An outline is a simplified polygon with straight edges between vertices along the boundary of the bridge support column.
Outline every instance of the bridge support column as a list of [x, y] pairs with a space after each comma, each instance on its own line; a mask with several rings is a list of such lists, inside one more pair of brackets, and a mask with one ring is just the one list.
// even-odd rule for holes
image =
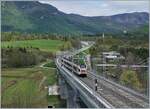
[[59, 91], [61, 98], [62, 99], [67, 99], [67, 95], [68, 91], [67, 90], [67, 86], [65, 81], [63, 77], [59, 75], [59, 82], [58, 80], [59, 84], [59, 88], [60, 86]]
[[67, 102], [67, 108], [78, 108], [82, 107], [83, 108], [87, 108], [86, 104], [84, 104], [84, 103], [80, 97], [81, 97], [81, 96], [77, 89], [73, 86], [67, 82], [63, 76], [64, 75], [60, 75], [59, 70], [60, 69], [57, 69], [58, 77], [59, 88], [59, 92], [61, 99], [65, 99]]
[[67, 103], [67, 107], [70, 108], [79, 108], [80, 106], [80, 100], [78, 95], [78, 91], [77, 90], [72, 88], [68, 85], [67, 88], [68, 86], [67, 90], [68, 88], [68, 92]]
[[80, 108], [80, 103], [81, 105], [80, 101], [81, 103], [81, 99], [79, 99], [79, 96], [78, 91], [70, 86], [60, 74], [59, 77], [59, 82], [58, 80], [59, 84], [59, 88], [60, 87], [59, 91], [61, 98], [62, 99], [66, 99], [67, 101], [67, 108]]

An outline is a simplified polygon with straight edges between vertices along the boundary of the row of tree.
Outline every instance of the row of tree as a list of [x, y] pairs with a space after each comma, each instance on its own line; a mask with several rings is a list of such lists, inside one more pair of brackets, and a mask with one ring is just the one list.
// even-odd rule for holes
[[2, 32], [1, 37], [1, 41], [7, 41], [22, 40], [30, 40], [41, 39], [45, 39], [60, 40], [66, 41], [70, 39], [72, 38], [70, 37], [66, 37], [61, 35], [51, 34], [41, 34], [31, 33], [33, 34], [29, 33], [25, 33], [13, 32]]
[[124, 56], [126, 57], [131, 54], [132, 55], [134, 55], [131, 57], [137, 57], [143, 59], [141, 60], [146, 60], [148, 58], [149, 54], [148, 41], [141, 40], [140, 42], [138, 39], [136, 43], [136, 40], [123, 40], [115, 38], [108, 38], [102, 39], [104, 38], [98, 38], [96, 41], [94, 46], [89, 49], [90, 54], [93, 56], [99, 55], [100, 54], [105, 51], [116, 51], [120, 53]]
[[20, 47], [18, 48], [9, 47], [10, 48], [8, 48], [3, 49], [2, 47], [2, 67], [24, 67], [28, 66], [35, 65], [46, 60], [48, 58], [52, 58], [55, 56], [51, 53], [49, 52], [41, 52], [39, 49], [35, 48], [29, 48], [31, 49], [23, 48]]

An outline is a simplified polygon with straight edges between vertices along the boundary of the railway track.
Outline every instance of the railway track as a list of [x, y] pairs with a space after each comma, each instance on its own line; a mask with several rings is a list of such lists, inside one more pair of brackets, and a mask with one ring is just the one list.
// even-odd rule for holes
[[[143, 99], [139, 98], [139, 96], [133, 96], [132, 94], [125, 91], [124, 90], [117, 87], [107, 81], [106, 81], [102, 79], [98, 79], [98, 89], [97, 93], [99, 94], [111, 103], [114, 107], [121, 108], [132, 108], [130, 107], [135, 108], [144, 108], [149, 106], [148, 103], [149, 102], [144, 100], [146, 99]], [[84, 82], [90, 87], [94, 89], [94, 81], [95, 75], [93, 75], [90, 73], [89, 72], [87, 78], [79, 78]]]
[[[90, 72], [89, 71], [87, 77], [85, 77], [83, 78], [78, 76], [78, 77], [81, 81], [85, 83], [89, 88], [93, 89], [93, 92], [99, 94], [100, 96], [109, 102], [113, 106], [117, 108], [148, 108], [149, 106], [149, 99], [147, 98], [126, 88], [121, 86], [120, 84], [120, 86], [113, 82]], [[95, 92], [94, 87], [95, 89], [94, 85], [95, 87], [94, 79], [97, 78], [98, 82], [98, 90]], [[70, 71], [70, 73], [73, 73], [73, 71]], [[67, 68], [69, 70], [70, 70], [68, 66]], [[74, 74], [74, 76], [77, 76], [77, 75]]]
[[92, 78], [96, 77], [97, 79], [102, 80], [110, 84], [115, 88], [118, 87], [116, 88], [121, 89], [125, 91], [126, 92], [131, 93], [129, 94], [133, 95], [138, 98], [143, 100], [144, 101], [149, 102], [149, 98], [144, 95], [141, 94], [134, 91], [133, 90], [126, 87], [120, 85], [116, 83], [101, 76], [99, 76], [93, 73], [90, 73], [88, 74], [94, 77]]
[[[121, 101], [119, 101], [121, 100], [117, 98], [119, 97], [114, 96], [114, 95], [111, 90], [109, 90], [103, 85], [102, 87], [102, 84], [100, 88], [99, 86], [98, 89], [97, 93], [105, 99], [111, 104], [115, 107], [119, 108], [120, 107], [125, 108], [129, 108], [129, 106], [123, 102]], [[90, 78], [81, 78], [81, 80], [87, 84], [88, 84], [89, 87], [93, 89], [94, 92], [94, 82], [92, 82]]]
[[[145, 98], [134, 95], [131, 93], [126, 92], [125, 90], [121, 88], [116, 86], [111, 82], [110, 82], [105, 79], [101, 78], [94, 74], [90, 73], [88, 73], [87, 77], [81, 78], [83, 77], [78, 77], [78, 78], [90, 87], [94, 92], [94, 85], [95, 87], [94, 80], [96, 77], [98, 81], [98, 89], [97, 93], [105, 99], [111, 104], [115, 107], [118, 108], [144, 108], [149, 107], [148, 102]], [[67, 69], [71, 71], [70, 73], [73, 73], [70, 69]], [[73, 75], [76, 76], [78, 75]]]

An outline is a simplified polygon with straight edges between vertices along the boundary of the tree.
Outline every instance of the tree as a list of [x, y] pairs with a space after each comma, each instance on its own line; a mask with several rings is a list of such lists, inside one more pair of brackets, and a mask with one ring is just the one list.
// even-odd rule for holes
[[89, 54], [90, 52], [91, 56], [93, 56], [97, 55], [96, 47], [94, 46], [89, 49]]
[[135, 59], [134, 60], [135, 56], [130, 52], [129, 52], [126, 58], [126, 64], [131, 65], [135, 63], [134, 61]]
[[119, 47], [117, 46], [119, 45], [114, 45], [116, 44], [112, 45], [110, 49], [114, 51], [117, 51]]
[[124, 70], [120, 77], [120, 82], [124, 85], [135, 88], [136, 89], [140, 89], [141, 88], [141, 84], [138, 78], [138, 76], [136, 72], [130, 69], [125, 69], [127, 70]]
[[70, 41], [73, 47], [76, 48], [80, 48], [81, 46], [80, 40], [78, 39], [71, 39]]
[[70, 41], [66, 41], [68, 42], [65, 42], [63, 46], [62, 45], [61, 50], [68, 50], [72, 48], [72, 45]]

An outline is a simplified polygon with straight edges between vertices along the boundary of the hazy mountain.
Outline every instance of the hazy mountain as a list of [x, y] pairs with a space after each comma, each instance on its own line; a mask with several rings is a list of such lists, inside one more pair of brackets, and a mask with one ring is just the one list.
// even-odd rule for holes
[[149, 14], [145, 12], [142, 12], [128, 13], [109, 16], [88, 17], [87, 17], [74, 14], [67, 14], [60, 11], [56, 8], [52, 6], [47, 4], [43, 4], [35, 1], [14, 1], [16, 2], [10, 1], [2, 1], [1, 8], [2, 31], [10, 31], [31, 32], [48, 33], [69, 34], [93, 34], [105, 32], [110, 33], [122, 32], [124, 30], [128, 30], [140, 27], [149, 23]]

